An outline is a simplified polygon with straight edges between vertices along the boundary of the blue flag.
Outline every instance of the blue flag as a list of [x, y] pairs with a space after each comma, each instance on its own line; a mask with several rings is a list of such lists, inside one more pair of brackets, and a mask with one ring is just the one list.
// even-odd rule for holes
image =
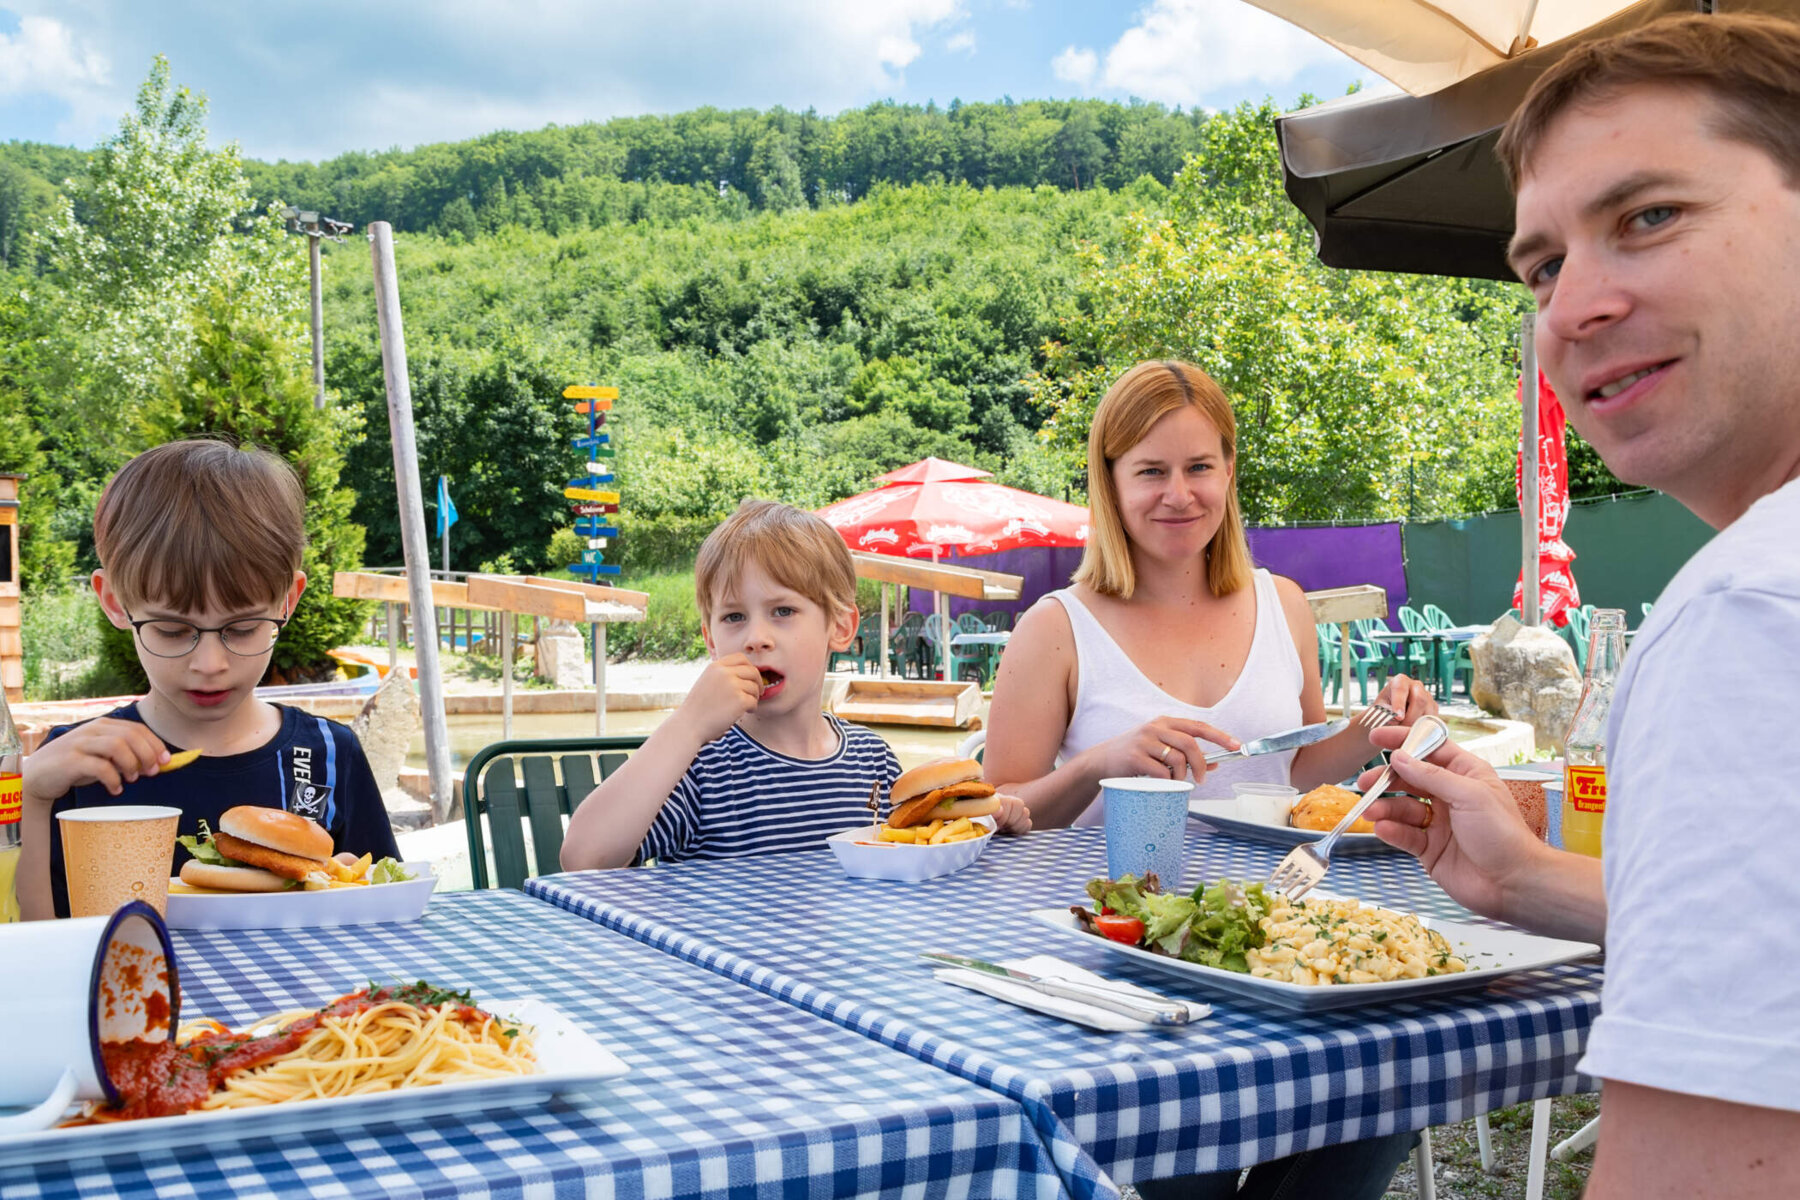
[[438, 486], [437, 525], [437, 534], [441, 537], [445, 535], [450, 527], [458, 521], [458, 513], [447, 491], [447, 477], [440, 475]]

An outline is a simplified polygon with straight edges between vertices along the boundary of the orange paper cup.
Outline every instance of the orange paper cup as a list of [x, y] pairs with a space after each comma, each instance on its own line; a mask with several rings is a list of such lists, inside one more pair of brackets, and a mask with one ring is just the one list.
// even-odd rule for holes
[[171, 863], [180, 811], [171, 807], [122, 805], [74, 809], [59, 814], [70, 915], [76, 917], [109, 915], [131, 900], [141, 900], [153, 907], [159, 915], [165, 914]]

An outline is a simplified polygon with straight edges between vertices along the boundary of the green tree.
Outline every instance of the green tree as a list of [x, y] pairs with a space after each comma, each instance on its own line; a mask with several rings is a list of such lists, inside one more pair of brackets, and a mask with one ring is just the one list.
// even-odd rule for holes
[[[194, 317], [210, 289], [229, 277], [237, 311], [261, 318], [303, 312], [304, 255], [284, 237], [278, 218], [250, 216], [250, 195], [235, 143], [215, 150], [206, 144], [205, 98], [171, 84], [167, 61], [158, 56], [117, 133], [95, 149], [85, 173], [74, 180], [41, 236], [46, 274], [37, 286], [57, 320], [45, 324], [30, 395], [40, 430], [56, 448], [55, 465], [71, 488], [71, 500], [94, 488], [131, 453], [131, 416], [158, 396], [168, 364], [188, 361], [194, 345]], [[92, 510], [76, 508], [83, 523]]]
[[1333, 271], [1319, 264], [1279, 191], [1269, 104], [1208, 122], [1205, 145], [1176, 178], [1167, 216], [1133, 215], [1117, 254], [1089, 248], [1080, 311], [1069, 321], [1069, 341], [1054, 345], [1034, 390], [1052, 415], [1048, 427], [1056, 443], [1079, 454], [1099, 395], [1128, 365], [1147, 358], [1180, 357], [1194, 362], [1220, 382], [1234, 403], [1239, 433], [1238, 486], [1247, 519], [1260, 522], [1423, 516], [1458, 511], [1459, 481], [1504, 425], [1516, 376], [1511, 342], [1521, 299], [1494, 286], [1461, 281]]
[[[212, 286], [189, 319], [193, 335], [188, 357], [164, 370], [157, 398], [138, 412], [133, 431], [139, 449], [191, 436], [220, 436], [275, 452], [293, 467], [304, 489], [307, 544], [303, 564], [309, 584], [276, 646], [271, 665], [290, 681], [317, 676], [335, 669], [327, 651], [352, 639], [370, 606], [332, 597], [333, 574], [361, 566], [365, 533], [351, 518], [355, 497], [342, 483], [345, 444], [360, 435], [360, 416], [341, 407], [315, 410], [307, 349], [294, 338], [290, 324], [244, 304], [246, 289], [229, 277]], [[131, 646], [131, 632], [115, 630], [102, 614], [99, 619], [109, 662], [133, 679], [141, 672]]]

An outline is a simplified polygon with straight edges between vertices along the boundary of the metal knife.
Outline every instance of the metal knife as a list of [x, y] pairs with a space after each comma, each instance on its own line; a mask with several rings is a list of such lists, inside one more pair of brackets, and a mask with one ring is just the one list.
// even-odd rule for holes
[[1349, 721], [1344, 718], [1332, 721], [1305, 726], [1290, 731], [1246, 742], [1238, 750], [1213, 753], [1205, 756], [1204, 761], [1209, 764], [1233, 758], [1246, 758], [1265, 754], [1289, 751], [1335, 736], [1348, 727]]
[[1189, 1005], [1171, 1001], [1159, 1001], [1095, 984], [1036, 976], [984, 960], [941, 953], [923, 953], [922, 957], [940, 964], [1001, 976], [1043, 994], [1080, 1001], [1154, 1025], [1165, 1026], [1186, 1024], [1192, 1019]]

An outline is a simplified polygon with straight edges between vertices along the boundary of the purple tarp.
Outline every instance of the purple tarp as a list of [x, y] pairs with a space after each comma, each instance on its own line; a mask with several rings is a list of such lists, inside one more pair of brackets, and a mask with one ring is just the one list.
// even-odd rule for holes
[[[1305, 591], [1373, 583], [1386, 589], [1390, 614], [1408, 601], [1401, 528], [1399, 522], [1356, 526], [1251, 528], [1247, 533], [1254, 561], [1276, 574], [1294, 578]], [[945, 559], [945, 564], [1023, 575], [1024, 579], [1020, 601], [995, 604], [951, 596], [949, 609], [952, 619], [967, 611], [1022, 613], [1046, 593], [1066, 585], [1081, 559], [1082, 549], [1030, 547], [995, 554]], [[932, 612], [932, 593], [916, 588], [911, 590], [911, 612]]]

